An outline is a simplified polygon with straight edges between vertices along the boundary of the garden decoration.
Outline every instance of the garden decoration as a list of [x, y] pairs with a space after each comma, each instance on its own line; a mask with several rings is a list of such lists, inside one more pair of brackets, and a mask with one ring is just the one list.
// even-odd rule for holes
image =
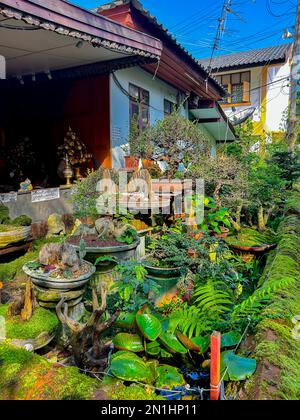
[[88, 153], [87, 148], [85, 144], [71, 128], [70, 126], [64, 139], [64, 143], [58, 147], [58, 154], [62, 160], [66, 157], [66, 162], [70, 161], [70, 164], [74, 167], [76, 180], [79, 181], [81, 180], [81, 172], [80, 174], [81, 165], [88, 164], [91, 160], [93, 156], [92, 154]]
[[11, 245], [25, 242], [29, 237], [31, 233], [31, 225], [32, 221], [29, 217], [24, 215], [16, 218], [12, 220], [9, 215], [9, 208], [3, 205], [0, 205], [0, 249], [2, 249], [11, 246]]
[[36, 297], [40, 306], [46, 308], [55, 308], [57, 304], [62, 298], [68, 303], [69, 307], [76, 307], [82, 300], [86, 284], [88, 283], [95, 271], [95, 267], [90, 263], [80, 258], [73, 247], [65, 243], [51, 243], [43, 246], [39, 254], [38, 260], [30, 262], [24, 265], [23, 270], [31, 279], [34, 285]]

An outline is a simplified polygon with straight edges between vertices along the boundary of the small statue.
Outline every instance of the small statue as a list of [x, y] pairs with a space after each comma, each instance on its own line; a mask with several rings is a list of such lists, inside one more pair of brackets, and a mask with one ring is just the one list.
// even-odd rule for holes
[[31, 181], [27, 178], [25, 181], [20, 183], [20, 192], [25, 192], [32, 191], [33, 189], [33, 187]]

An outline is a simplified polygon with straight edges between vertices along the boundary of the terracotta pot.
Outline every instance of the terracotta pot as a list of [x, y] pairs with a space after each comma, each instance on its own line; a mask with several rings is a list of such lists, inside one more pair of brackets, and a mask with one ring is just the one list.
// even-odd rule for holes
[[217, 238], [226, 238], [229, 234], [230, 230], [226, 228], [222, 227], [220, 228], [222, 232], [221, 234], [213, 233], [213, 236]]
[[125, 168], [128, 169], [134, 169], [134, 170], [138, 169], [139, 165], [139, 159], [135, 157], [129, 156], [125, 156]]
[[142, 164], [143, 164], [143, 168], [146, 169], [150, 169], [154, 167], [155, 165], [155, 161], [148, 159], [143, 159]]

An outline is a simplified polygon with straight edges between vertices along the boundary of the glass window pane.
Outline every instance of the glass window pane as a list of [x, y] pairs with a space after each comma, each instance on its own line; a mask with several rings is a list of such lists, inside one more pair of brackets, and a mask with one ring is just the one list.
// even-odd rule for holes
[[243, 84], [235, 84], [237, 85], [232, 85], [232, 103], [239, 103], [243, 102]]
[[137, 86], [130, 84], [129, 87], [129, 92], [131, 96], [137, 99], [139, 99], [139, 88]]
[[222, 84], [225, 86], [230, 84], [231, 83], [230, 80], [230, 75], [223, 75], [222, 78]]
[[149, 105], [149, 99], [150, 97], [149, 92], [142, 89], [141, 90], [141, 100], [143, 104]]
[[243, 72], [241, 75], [241, 82], [248, 81], [246, 82], [250, 82], [250, 73], [249, 71], [247, 72]]
[[241, 74], [239, 73], [234, 73], [233, 75], [232, 73], [231, 79], [231, 83], [234, 84], [240, 84], [241, 82], [241, 77], [240, 79]]

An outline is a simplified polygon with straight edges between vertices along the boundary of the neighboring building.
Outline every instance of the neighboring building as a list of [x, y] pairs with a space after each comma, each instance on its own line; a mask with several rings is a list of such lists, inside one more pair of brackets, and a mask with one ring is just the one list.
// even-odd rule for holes
[[11, 191], [17, 184], [11, 183], [13, 171], [5, 153], [7, 146], [17, 144], [20, 139], [29, 138], [37, 158], [36, 165], [32, 165], [23, 176], [30, 177], [35, 186], [57, 186], [61, 181], [57, 174], [58, 161], [57, 148], [63, 141], [64, 135], [70, 126], [85, 143], [89, 151], [94, 157], [94, 167], [121, 168], [124, 162], [121, 146], [127, 143], [131, 118], [137, 116], [141, 130], [161, 119], [172, 110], [175, 104], [186, 118], [196, 119], [204, 133], [211, 141], [212, 153], [216, 153], [216, 143], [235, 140], [234, 130], [218, 103], [226, 94], [226, 90], [185, 50], [176, 41], [136, 0], [124, 0], [90, 11], [63, 0], [28, 1], [2, 0], [0, 4], [0, 53], [6, 60], [6, 79], [0, 81], [0, 192]]
[[[214, 58], [211, 63], [211, 69], [212, 73], [221, 84], [227, 89], [229, 96], [221, 104], [223, 109], [230, 118], [244, 110], [254, 107], [255, 111], [253, 115], [255, 134], [262, 134], [268, 132], [281, 132], [285, 120], [289, 102], [289, 79], [291, 71], [292, 48], [292, 44], [287, 44], [227, 55], [222, 55]], [[210, 61], [209, 59], [199, 60], [202, 65], [208, 68]]]

